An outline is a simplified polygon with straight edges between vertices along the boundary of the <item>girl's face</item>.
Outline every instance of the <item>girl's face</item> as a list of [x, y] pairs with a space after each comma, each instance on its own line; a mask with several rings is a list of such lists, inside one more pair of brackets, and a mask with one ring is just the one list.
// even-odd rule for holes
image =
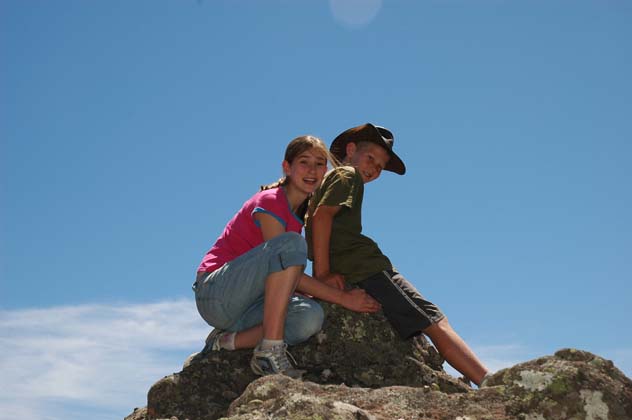
[[320, 184], [327, 170], [327, 159], [324, 153], [316, 148], [312, 147], [295, 157], [291, 163], [283, 160], [283, 168], [284, 172], [289, 179], [289, 184], [300, 191], [306, 194], [312, 194]]

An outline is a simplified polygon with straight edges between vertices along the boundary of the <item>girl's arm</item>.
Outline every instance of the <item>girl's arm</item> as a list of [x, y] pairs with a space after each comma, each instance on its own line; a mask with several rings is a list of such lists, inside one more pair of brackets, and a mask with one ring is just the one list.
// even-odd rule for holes
[[253, 217], [259, 224], [263, 237], [264, 241], [267, 241], [281, 234], [285, 233], [285, 229], [283, 225], [274, 217], [269, 214], [261, 212], [256, 212]]

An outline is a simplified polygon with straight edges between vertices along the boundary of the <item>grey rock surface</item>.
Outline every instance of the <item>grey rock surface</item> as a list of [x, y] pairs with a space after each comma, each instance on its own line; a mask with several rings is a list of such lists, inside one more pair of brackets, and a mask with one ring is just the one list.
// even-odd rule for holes
[[395, 334], [382, 314], [358, 314], [333, 305], [324, 304], [326, 318], [323, 331], [305, 343], [290, 348], [299, 366], [306, 371], [303, 380], [294, 380], [280, 375], [258, 378], [251, 372], [249, 365], [251, 351], [221, 351], [187, 361], [183, 371], [164, 377], [149, 389], [147, 407], [134, 410], [125, 420], [169, 419], [173, 420], [252, 419], [457, 419], [463, 420], [504, 419], [542, 420], [557, 419], [588, 420], [632, 419], [632, 382], [609, 361], [584, 351], [568, 349], [497, 372], [488, 381], [488, 386], [477, 391], [442, 370], [443, 360], [424, 337], [403, 341]]
[[492, 385], [469, 393], [449, 393], [433, 390], [429, 387], [404, 387], [396, 386], [373, 389], [326, 385], [297, 381], [278, 375], [262, 378], [252, 383], [240, 397], [231, 404], [226, 420], [281, 419], [437, 419], [490, 419], [497, 420], [512, 419], [535, 420], [553, 419], [592, 420], [617, 420], [632, 419], [632, 382], [608, 361], [587, 352], [565, 349], [553, 355], [527, 362], [499, 372], [492, 377]]

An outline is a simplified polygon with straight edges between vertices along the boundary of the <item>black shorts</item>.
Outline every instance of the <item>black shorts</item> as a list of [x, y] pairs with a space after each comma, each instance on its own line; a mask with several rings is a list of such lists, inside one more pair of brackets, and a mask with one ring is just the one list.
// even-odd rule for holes
[[417, 335], [427, 328], [443, 319], [444, 315], [436, 305], [429, 301], [425, 300], [415, 287], [400, 274], [391, 270], [386, 270], [361, 281], [357, 285], [362, 288], [382, 305], [383, 312], [393, 327], [400, 335], [404, 339]]

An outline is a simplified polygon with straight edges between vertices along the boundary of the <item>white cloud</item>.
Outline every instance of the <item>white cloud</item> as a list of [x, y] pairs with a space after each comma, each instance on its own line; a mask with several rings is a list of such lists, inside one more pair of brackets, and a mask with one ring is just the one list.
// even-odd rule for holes
[[184, 359], [189, 353], [199, 350], [209, 329], [199, 316], [191, 299], [150, 304], [122, 305], [89, 305], [6, 311], [0, 311], [0, 370], [2, 374], [3, 392], [0, 396], [0, 411], [9, 418], [49, 419], [53, 420], [71, 418], [121, 418], [131, 412], [134, 407], [146, 405], [146, 392], [152, 384], [164, 376], [180, 369]]
[[[513, 366], [539, 356], [540, 355], [534, 355], [532, 351], [523, 346], [516, 344], [502, 344], [500, 345], [490, 345], [480, 346], [472, 345], [472, 350], [491, 372], [495, 372], [499, 370]], [[446, 372], [456, 377], [463, 376], [458, 372], [445, 362], [444, 367]]]
[[485, 364], [492, 373], [502, 369], [507, 368], [539, 356], [533, 354], [533, 352], [523, 346], [515, 344], [506, 344], [504, 345], [498, 345], [478, 346], [475, 350], [480, 359], [484, 361]]
[[368, 24], [377, 16], [382, 4], [382, 0], [329, 0], [330, 8], [335, 19], [346, 26], [355, 27], [363, 26]]

